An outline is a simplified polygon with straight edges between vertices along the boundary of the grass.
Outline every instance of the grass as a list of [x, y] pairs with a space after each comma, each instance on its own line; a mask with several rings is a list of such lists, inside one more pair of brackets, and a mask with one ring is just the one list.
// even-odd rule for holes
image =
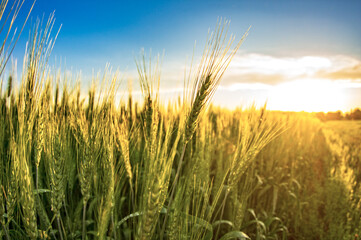
[[[94, 76], [95, 81], [85, 98], [80, 95], [80, 85], [71, 87], [61, 72], [51, 73], [47, 64], [56, 36], [50, 37], [55, 16], [51, 15], [44, 28], [40, 22], [35, 25], [25, 57], [19, 86], [14, 86], [18, 79], [8, 78], [7, 88], [0, 91], [0, 211], [1, 237], [8, 239], [249, 239], [351, 239], [360, 234], [360, 176], [359, 147], [339, 136], [348, 125], [328, 127], [310, 115], [268, 112], [266, 107], [230, 110], [213, 107], [210, 102], [223, 74], [245, 37], [233, 45], [234, 37], [227, 38], [227, 23], [218, 25], [205, 48], [203, 57], [186, 80], [190, 90], [178, 104], [164, 106], [159, 102], [160, 58], [147, 58], [144, 53], [137, 62], [140, 86], [143, 94], [143, 102], [134, 102], [129, 88], [129, 97], [116, 105], [115, 96], [119, 90], [119, 74], [107, 67], [103, 76]], [[354, 133], [351, 128], [345, 132]]]

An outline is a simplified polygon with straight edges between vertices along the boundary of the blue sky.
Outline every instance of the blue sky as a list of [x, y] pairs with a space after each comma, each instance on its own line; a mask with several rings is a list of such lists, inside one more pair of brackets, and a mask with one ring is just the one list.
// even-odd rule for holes
[[[313, 56], [334, 59], [326, 66], [333, 67], [328, 74], [340, 71], [337, 66], [341, 61], [345, 69], [356, 68], [356, 75], [361, 72], [359, 68], [361, 56], [361, 1], [307, 0], [300, 1], [290, 0], [263, 1], [259, 0], [214, 1], [104, 1], [37, 0], [32, 14], [33, 22], [36, 17], [47, 16], [55, 10], [56, 23], [54, 28], [62, 27], [51, 58], [65, 59], [67, 68], [83, 72], [85, 76], [93, 70], [102, 70], [107, 62], [123, 71], [133, 72], [135, 68], [134, 59], [143, 47], [147, 53], [152, 48], [152, 54], [165, 52], [163, 60], [165, 86], [170, 87], [181, 72], [188, 57], [192, 55], [194, 42], [197, 41], [197, 50], [201, 50], [205, 43], [208, 29], [216, 25], [218, 16], [231, 20], [229, 32], [235, 34], [240, 38], [250, 25], [252, 25], [249, 35], [236, 56], [243, 61], [247, 61], [247, 56], [254, 60], [256, 55], [267, 66], [267, 59], [282, 64], [286, 59], [297, 63], [302, 57]], [[269, 75], [274, 78], [280, 74], [286, 82], [283, 72], [253, 73], [254, 78], [244, 75], [244, 71], [237, 75], [231, 68], [226, 84], [246, 83], [275, 85], [274, 81], [258, 81], [260, 76], [267, 80]], [[18, 59], [22, 57], [27, 34], [23, 34], [14, 54]], [[358, 82], [361, 77], [343, 78], [343, 80]], [[23, 9], [27, 9], [31, 1], [27, 0]], [[222, 102], [222, 97], [216, 96], [217, 101]], [[254, 95], [259, 95], [265, 89], [257, 89], [262, 90]], [[183, 76], [178, 77], [182, 82]], [[257, 64], [251, 67], [258, 68]], [[248, 91], [247, 96], [252, 94]]]

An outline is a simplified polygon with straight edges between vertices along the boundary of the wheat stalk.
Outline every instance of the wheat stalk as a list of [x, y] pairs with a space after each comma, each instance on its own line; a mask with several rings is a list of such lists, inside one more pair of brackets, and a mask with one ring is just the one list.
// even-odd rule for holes
[[116, 137], [118, 148], [120, 148], [123, 156], [123, 159], [128, 178], [129, 178], [129, 183], [131, 190], [132, 197], [134, 196], [133, 183], [133, 176], [132, 167], [130, 162], [129, 145], [129, 132], [128, 121], [124, 116], [121, 124], [117, 122], [115, 117], [115, 129]]
[[[187, 115], [184, 133], [184, 143], [181, 155], [169, 198], [168, 209], [171, 205], [173, 200], [173, 196], [177, 185], [183, 163], [187, 143], [190, 141], [195, 131], [199, 121], [199, 118], [215, 92], [222, 76], [248, 33], [248, 30], [236, 45], [231, 52], [229, 52], [233, 42], [234, 38], [231, 36], [227, 43], [227, 31], [226, 29], [227, 21], [223, 24], [219, 23], [214, 33], [211, 35], [203, 53], [202, 59], [195, 76], [192, 93], [190, 110]], [[163, 226], [162, 232], [164, 232], [167, 215], [166, 217]]]
[[112, 145], [113, 139], [109, 139], [106, 144], [106, 154], [105, 161], [103, 161], [101, 165], [102, 165], [103, 171], [105, 175], [103, 180], [102, 185], [105, 191], [105, 196], [101, 198], [99, 224], [98, 231], [98, 235], [99, 239], [105, 239], [105, 236], [108, 225], [110, 218], [111, 213], [114, 206], [114, 191], [115, 183], [114, 179], [115, 175], [114, 170], [113, 147]]

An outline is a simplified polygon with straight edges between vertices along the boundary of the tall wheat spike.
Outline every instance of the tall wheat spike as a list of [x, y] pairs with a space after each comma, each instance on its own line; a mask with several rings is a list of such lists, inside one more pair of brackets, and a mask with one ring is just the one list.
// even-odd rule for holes
[[[101, 130], [105, 150], [104, 153], [104, 157], [99, 164], [103, 174], [103, 179], [100, 187], [104, 190], [101, 196], [99, 211], [99, 215], [98, 234], [99, 239], [106, 239], [106, 234], [108, 229], [109, 221], [113, 215], [114, 204], [115, 198], [115, 182], [116, 166], [114, 156], [114, 145], [116, 133], [114, 130], [115, 129], [114, 125], [117, 122], [114, 122], [115, 116], [115, 110], [113, 105], [115, 97], [117, 77], [118, 73], [117, 72], [111, 77], [111, 81], [109, 84], [109, 88], [105, 92], [106, 96], [103, 102], [102, 113], [103, 117], [99, 124], [107, 127], [107, 129]], [[103, 82], [107, 81], [106, 76], [108, 75], [104, 75]], [[117, 233], [113, 229], [114, 234]], [[113, 226], [114, 228], [114, 222], [112, 222]]]
[[92, 180], [95, 163], [93, 154], [95, 151], [92, 144], [95, 139], [93, 131], [91, 126], [89, 126], [84, 113], [79, 116], [75, 116], [73, 115], [70, 117], [72, 129], [76, 136], [78, 141], [78, 145], [81, 146], [80, 153], [81, 154], [79, 166], [79, 174], [80, 190], [83, 197], [83, 220], [82, 239], [86, 239], [86, 209], [87, 203], [91, 196]]
[[203, 110], [208, 104], [214, 94], [225, 71], [236, 53], [246, 37], [248, 33], [248, 30], [232, 50], [231, 49], [234, 38], [232, 35], [227, 42], [228, 23], [225, 21], [223, 25], [220, 21], [214, 32], [211, 35], [206, 46], [200, 63], [196, 72], [191, 95], [191, 105], [186, 122], [185, 137], [186, 144], [192, 137], [198, 123], [200, 114], [202, 114]]
[[41, 101], [40, 106], [38, 111], [39, 113], [37, 124], [37, 132], [36, 137], [37, 135], [36, 144], [36, 153], [35, 160], [36, 176], [36, 180], [35, 185], [37, 190], [38, 188], [38, 170], [41, 158], [42, 153], [45, 145], [45, 131], [47, 119], [47, 101], [45, 97], [46, 91], [44, 90], [43, 94], [40, 101]]
[[[37, 38], [32, 38], [33, 44], [27, 51], [27, 53], [24, 58], [23, 77], [22, 85], [20, 86], [19, 97], [17, 100], [16, 111], [16, 115], [18, 122], [16, 126], [11, 126], [12, 136], [12, 145], [11, 149], [15, 172], [20, 190], [20, 201], [22, 208], [22, 214], [24, 226], [29, 236], [34, 240], [37, 236], [37, 225], [35, 207], [34, 185], [33, 183], [31, 165], [31, 148], [33, 145], [33, 132], [36, 113], [36, 109], [32, 104], [38, 102], [40, 91], [39, 83], [41, 75], [45, 73], [46, 64], [42, 65], [41, 57], [47, 57], [52, 47], [51, 43], [48, 51], [44, 56], [41, 49], [37, 49], [36, 46]], [[44, 36], [42, 35], [41, 39], [45, 39], [49, 37], [47, 34]], [[40, 75], [36, 74], [39, 69], [43, 71]], [[37, 52], [39, 57], [33, 59], [33, 57]]]
[[[172, 187], [169, 200], [168, 207], [172, 204], [174, 192], [177, 185], [183, 162], [187, 143], [190, 141], [195, 131], [198, 124], [200, 115], [202, 114], [205, 108], [214, 94], [221, 79], [225, 71], [248, 33], [247, 31], [233, 49], [230, 52], [234, 38], [232, 35], [227, 42], [227, 29], [228, 24], [226, 21], [222, 26], [221, 21], [216, 28], [214, 33], [212, 33], [204, 50], [202, 58], [195, 75], [192, 92], [191, 93], [191, 104], [187, 114], [184, 132], [184, 143], [181, 155]], [[164, 231], [167, 218], [166, 216], [163, 226], [162, 232]], [[188, 84], [184, 84], [187, 86], [188, 89]]]
[[65, 198], [65, 175], [64, 171], [65, 167], [64, 152], [64, 148], [62, 142], [65, 139], [60, 136], [61, 133], [58, 132], [58, 130], [54, 130], [52, 138], [53, 139], [52, 148], [52, 154], [50, 158], [50, 162], [49, 167], [51, 187], [52, 188], [51, 201], [52, 210], [58, 222], [58, 229], [60, 234], [60, 238], [63, 239], [61, 227], [59, 223], [60, 219], [60, 210], [64, 202]]
[[104, 175], [104, 180], [102, 184], [106, 191], [104, 196], [102, 197], [100, 205], [100, 213], [99, 222], [98, 235], [99, 239], [105, 239], [105, 235], [108, 227], [108, 225], [114, 205], [114, 199], [115, 177], [113, 152], [113, 148], [112, 144], [113, 140], [112, 138], [107, 141], [106, 146], [106, 154], [105, 158], [102, 163], [105, 176]]
[[115, 122], [115, 130], [114, 130], [116, 134], [117, 140], [116, 142], [120, 148], [123, 156], [124, 163], [128, 178], [129, 178], [129, 186], [130, 184], [132, 194], [134, 194], [133, 187], [133, 176], [132, 167], [130, 161], [129, 144], [129, 134], [128, 119], [124, 117], [123, 116], [122, 123]]
[[11, 153], [12, 151], [12, 158], [14, 162], [14, 166], [16, 174], [16, 177], [20, 191], [20, 202], [22, 207], [23, 215], [23, 221], [25, 229], [27, 233], [31, 239], [36, 239], [37, 235], [37, 225], [36, 220], [34, 195], [34, 190], [31, 176], [27, 158], [27, 147], [25, 143], [25, 137], [20, 134], [20, 137], [16, 143], [14, 139], [12, 141]]
[[[0, 4], [0, 20], [2, 27], [0, 33], [4, 30], [5, 31], [0, 49], [0, 75], [1, 79], [0, 96], [2, 92], [2, 79], [5, 68], [12, 53], [16, 45], [35, 4], [35, 0], [29, 9], [20, 31], [12, 31], [15, 21], [23, 5], [24, 1], [19, 0], [15, 0], [7, 11], [7, 15], [4, 15], [8, 6], [8, 0], [2, 0]], [[15, 170], [14, 159], [18, 158], [16, 150], [16, 147], [12, 145], [11, 152], [11, 156], [12, 160], [10, 169], [10, 183], [7, 187], [7, 206], [8, 222], [10, 222], [13, 216], [13, 210], [15, 205], [16, 199], [15, 194], [16, 188], [14, 188], [15, 178], [14, 176], [16, 175]], [[13, 81], [12, 76], [9, 76], [7, 96], [9, 97], [12, 89], [12, 85]], [[10, 239], [6, 226], [4, 230], [7, 239]], [[3, 172], [4, 166], [1, 166], [1, 173]], [[1, 155], [0, 160], [2, 161], [1, 165], [4, 162]], [[0, 154], [3, 155], [5, 151], [1, 149], [2, 150]], [[3, 193], [3, 185], [0, 179], [1, 183], [2, 191]], [[3, 196], [1, 192], [1, 199], [3, 203]], [[1, 211], [4, 205], [1, 203]], [[13, 103], [9, 106], [15, 106]], [[12, 141], [15, 141], [13, 135]], [[1, 217], [0, 221], [3, 221], [2, 217]], [[3, 121], [4, 126], [6, 121]], [[2, 146], [5, 141], [1, 143]], [[3, 217], [3, 210], [1, 213]], [[3, 137], [2, 140], [6, 140]]]
[[171, 120], [166, 126], [160, 111], [158, 103], [158, 90], [154, 93], [154, 88], [159, 84], [160, 74], [158, 71], [158, 61], [153, 71], [150, 61], [148, 69], [143, 55], [143, 61], [137, 64], [141, 82], [141, 86], [146, 107], [145, 110], [145, 147], [144, 154], [145, 158], [144, 165], [144, 169], [146, 169], [141, 177], [141, 193], [142, 199], [138, 204], [140, 210], [143, 214], [138, 224], [136, 231], [136, 239], [151, 239], [154, 233], [156, 224], [158, 220], [161, 209], [167, 197], [168, 188], [172, 166], [180, 136], [179, 132], [177, 132], [175, 142], [171, 143], [170, 141], [173, 134], [173, 121]]

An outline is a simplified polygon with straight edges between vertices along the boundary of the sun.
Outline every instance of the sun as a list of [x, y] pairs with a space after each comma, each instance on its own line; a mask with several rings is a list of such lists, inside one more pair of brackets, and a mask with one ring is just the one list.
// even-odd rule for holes
[[270, 90], [268, 98], [268, 106], [271, 110], [294, 111], [320, 112], [324, 112], [342, 110], [346, 109], [346, 96], [342, 88], [336, 83], [328, 80], [310, 79], [300, 79], [291, 82], [285, 83], [275, 86]]

